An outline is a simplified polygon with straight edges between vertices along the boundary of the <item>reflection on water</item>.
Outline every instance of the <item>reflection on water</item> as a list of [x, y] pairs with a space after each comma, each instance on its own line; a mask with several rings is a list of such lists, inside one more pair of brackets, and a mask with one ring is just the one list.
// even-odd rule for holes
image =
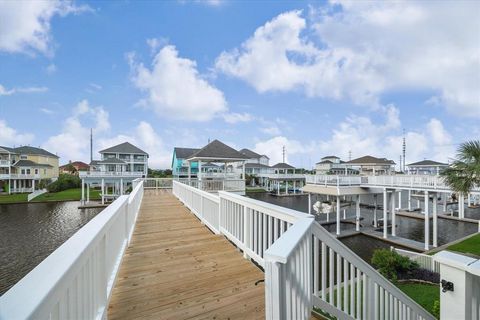
[[[442, 219], [438, 219], [438, 244], [442, 245], [458, 239], [478, 231], [478, 224]], [[355, 252], [369, 261], [372, 252], [377, 248], [383, 247], [388, 248], [391, 244], [364, 235], [353, 236], [341, 240]], [[273, 196], [267, 193], [251, 193], [246, 196], [303, 212], [308, 212], [308, 196], [304, 195], [300, 196], [279, 197]], [[397, 236], [421, 242], [424, 242], [424, 220], [407, 217], [397, 216], [396, 220], [397, 230]], [[372, 225], [374, 213], [372, 209], [361, 207], [362, 226]], [[344, 209], [346, 217], [353, 220], [355, 216], [355, 207], [353, 205], [346, 207], [342, 207], [342, 219]], [[466, 217], [480, 218], [480, 208], [475, 209], [466, 208]], [[361, 204], [374, 204], [373, 196], [367, 195], [361, 197]], [[353, 224], [341, 223], [341, 231], [355, 229]], [[402, 207], [407, 208], [407, 192], [402, 193]], [[323, 225], [329, 232], [335, 232], [336, 228], [335, 224]], [[318, 200], [324, 200], [327, 198], [315, 195], [312, 195], [312, 204]], [[315, 218], [321, 222], [326, 222], [326, 215]], [[383, 210], [377, 210], [377, 218], [383, 217]], [[443, 212], [443, 207], [440, 200], [438, 206], [438, 212]], [[433, 227], [430, 220], [430, 239], [432, 239]], [[335, 213], [330, 213], [330, 221], [335, 221]], [[382, 204], [382, 196], [378, 195], [378, 204]], [[416, 200], [411, 200], [414, 208], [418, 205]], [[420, 207], [423, 208], [423, 202], [420, 201]]]
[[36, 266], [51, 253], [103, 209], [98, 208], [88, 209], [78, 209], [79, 202], [70, 202], [10, 204], [0, 205], [0, 296]]

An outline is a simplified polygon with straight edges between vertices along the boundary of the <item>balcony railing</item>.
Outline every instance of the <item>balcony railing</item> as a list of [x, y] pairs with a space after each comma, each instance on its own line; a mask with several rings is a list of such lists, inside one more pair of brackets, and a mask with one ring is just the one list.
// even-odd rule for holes
[[326, 175], [306, 175], [306, 184], [312, 184], [328, 186], [359, 186], [362, 181], [360, 176], [348, 176]]
[[10, 174], [10, 179], [39, 179], [40, 177], [40, 175], [38, 174]]
[[0, 166], [5, 166], [9, 167], [11, 164], [12, 163], [8, 160], [5, 160], [1, 159], [0, 162]]
[[305, 174], [295, 173], [257, 173], [253, 174], [259, 177], [263, 177], [271, 179], [282, 179], [280, 178], [289, 179], [303, 179], [305, 178]]
[[79, 172], [79, 174], [80, 178], [87, 177], [141, 177], [145, 175], [145, 173], [143, 172], [119, 172], [99, 171], [85, 171], [83, 172]]

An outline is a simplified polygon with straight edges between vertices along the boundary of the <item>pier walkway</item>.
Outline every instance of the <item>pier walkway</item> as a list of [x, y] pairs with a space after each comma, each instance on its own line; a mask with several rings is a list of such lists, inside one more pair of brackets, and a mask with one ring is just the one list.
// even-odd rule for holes
[[214, 234], [207, 228], [175, 197], [168, 191], [146, 191], [130, 245], [125, 253], [113, 291], [108, 310], [108, 319], [186, 319], [190, 318], [201, 319], [263, 319], [265, 315], [265, 290], [263, 281], [255, 286], [256, 281], [264, 279], [264, 273], [248, 260], [244, 259], [241, 253], [223, 236]]

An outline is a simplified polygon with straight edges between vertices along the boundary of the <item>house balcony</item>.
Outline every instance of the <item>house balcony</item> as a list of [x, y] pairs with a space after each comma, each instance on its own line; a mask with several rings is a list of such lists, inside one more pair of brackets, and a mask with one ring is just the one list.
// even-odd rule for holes
[[79, 172], [79, 176], [80, 178], [91, 177], [100, 177], [98, 178], [107, 177], [129, 177], [127, 178], [133, 177], [140, 178], [146, 175], [144, 172], [121, 172], [113, 171], [115, 172], [103, 171], [87, 171], [83, 172]]
[[6, 175], [8, 179], [8, 175], [11, 180], [12, 179], [25, 179], [29, 180], [36, 179], [40, 179], [40, 175], [38, 174], [13, 174], [7, 175], [9, 174]]
[[11, 163], [9, 160], [0, 159], [0, 167], [10, 167]]
[[254, 174], [258, 177], [260, 177], [272, 179], [305, 179], [305, 174], [293, 173], [257, 173], [259, 174]]

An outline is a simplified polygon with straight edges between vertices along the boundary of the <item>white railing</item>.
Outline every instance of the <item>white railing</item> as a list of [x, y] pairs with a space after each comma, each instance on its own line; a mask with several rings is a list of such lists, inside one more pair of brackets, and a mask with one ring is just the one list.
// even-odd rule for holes
[[47, 189], [41, 189], [37, 190], [32, 192], [33, 193], [28, 194], [27, 199], [28, 203], [29, 202], [35, 198], [47, 192]]
[[145, 172], [118, 172], [98, 171], [81, 171], [79, 172], [79, 176], [80, 178], [89, 177], [139, 177], [145, 176]]
[[173, 178], [145, 178], [144, 181], [144, 188], [147, 189], [172, 189]]
[[34, 189], [32, 187], [28, 188], [14, 188], [12, 185], [10, 192], [13, 193], [29, 193], [34, 191]]
[[221, 172], [200, 172], [202, 173], [197, 173], [197, 177], [206, 178], [216, 178], [235, 179], [239, 179], [241, 178], [241, 174], [228, 172], [227, 173]]
[[11, 162], [8, 160], [0, 160], [0, 166], [10, 166]]
[[213, 231], [218, 234], [220, 228], [219, 205], [220, 201], [219, 196], [209, 193], [177, 181], [173, 181], [173, 186], [172, 193], [178, 198], [206, 225]]
[[391, 250], [396, 252], [401, 255], [407, 257], [412, 261], [417, 262], [420, 267], [431, 271], [439, 273], [440, 271], [440, 264], [439, 262], [435, 260], [434, 256], [432, 256], [407, 250], [391, 247]]
[[0, 179], [9, 179], [10, 178], [10, 174], [0, 174]]
[[13, 179], [39, 179], [40, 177], [40, 175], [38, 174], [10, 174], [10, 178]]
[[271, 179], [282, 179], [280, 178], [289, 179], [305, 179], [306, 175], [305, 174], [293, 173], [256, 173], [258, 174], [254, 174], [259, 177], [263, 177]]
[[[428, 175], [386, 175], [382, 176], [362, 176], [362, 186], [375, 186], [398, 187], [413, 189], [438, 190], [450, 191], [451, 189], [445, 182], [444, 178], [442, 176]], [[475, 186], [472, 191], [475, 192], [480, 192], [480, 186]]]
[[352, 176], [330, 175], [306, 175], [306, 184], [314, 184], [328, 186], [359, 186], [361, 183], [361, 177], [357, 175], [358, 176]]
[[223, 179], [207, 180], [203, 180], [183, 178], [176, 178], [174, 180], [187, 185], [209, 192], [227, 191], [234, 192], [241, 192], [245, 191], [245, 180], [241, 179]]
[[109, 300], [124, 252], [130, 240], [143, 195], [143, 183], [140, 182], [129, 196], [121, 196], [90, 221], [3, 295], [0, 299], [0, 319], [105, 319]]
[[253, 260], [265, 269], [266, 311], [267, 319], [309, 319], [313, 307], [340, 319], [435, 319], [429, 313], [387, 280], [322, 227], [308, 214], [222, 191], [216, 196], [174, 180], [173, 192], [198, 218], [216, 232], [224, 235], [243, 251], [245, 257]]
[[266, 291], [266, 301], [267, 319], [308, 319], [312, 307], [339, 319], [435, 319], [433, 316], [386, 279], [379, 273], [313, 220], [307, 221], [303, 219], [295, 224], [267, 251], [266, 264], [266, 287], [271, 289]]

